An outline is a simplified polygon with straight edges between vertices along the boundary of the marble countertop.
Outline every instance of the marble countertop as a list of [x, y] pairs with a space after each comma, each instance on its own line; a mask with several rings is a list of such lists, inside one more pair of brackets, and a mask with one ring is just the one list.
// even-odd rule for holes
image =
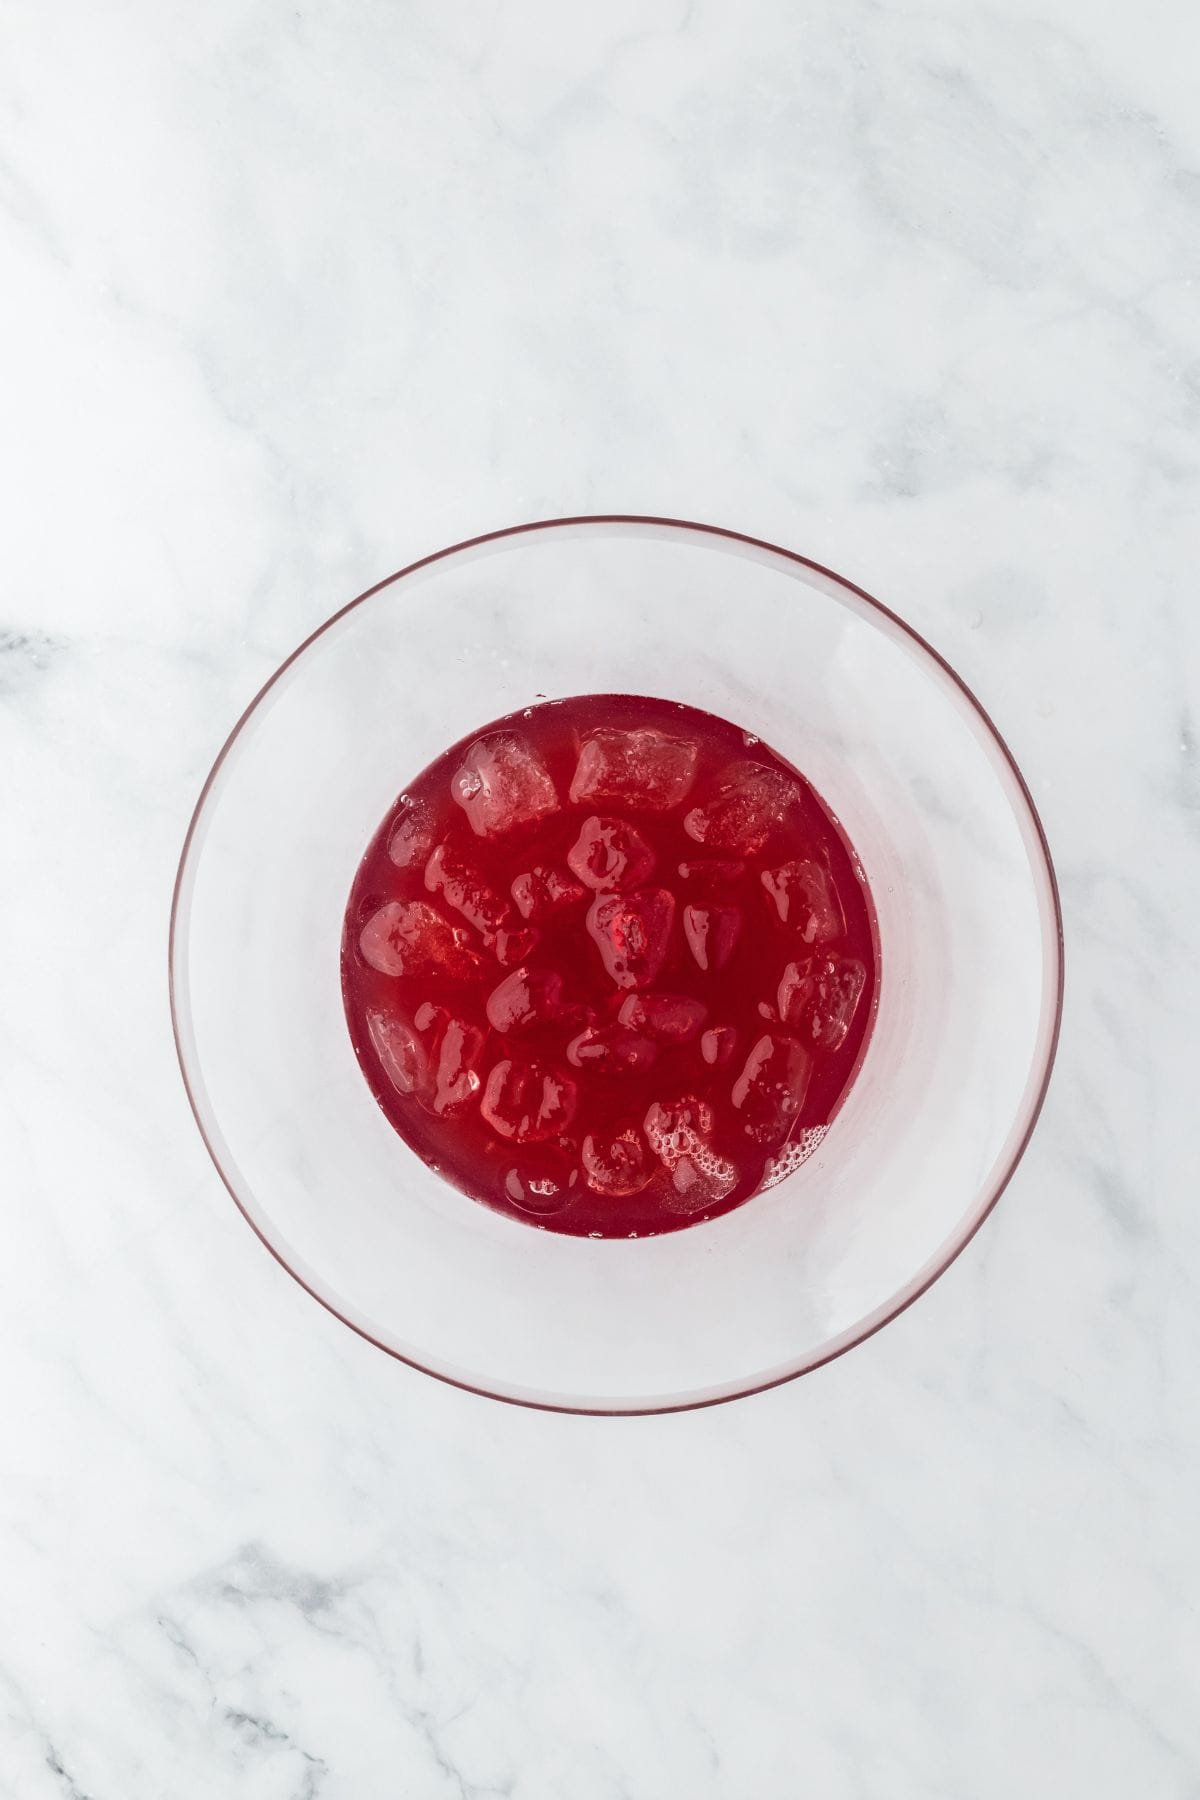
[[[1200, 1221], [1194, 1081], [1200, 809], [1196, 571], [1200, 563], [1200, 23], [1180, 3], [881, 6], [862, 0], [637, 0], [574, 13], [542, 4], [62, 5], [11, 0], [0, 72], [0, 291], [5, 319], [0, 707], [4, 967], [0, 980], [0, 1161], [7, 1241], [0, 1262], [0, 1794], [26, 1800], [794, 1800], [1100, 1800], [1200, 1796]], [[758, 1399], [683, 1417], [598, 1421], [521, 1412], [450, 1390], [389, 1361], [317, 1308], [252, 1239], [206, 1159], [172, 1056], [165, 978], [166, 910], [196, 789], [232, 720], [280, 658], [342, 601], [419, 554], [516, 520], [587, 511], [651, 512], [719, 522], [797, 548], [873, 590], [926, 634], [981, 694], [1026, 770], [1059, 864], [1068, 933], [1068, 999], [1059, 1065], [1036, 1139], [999, 1209], [949, 1273], [907, 1314], [835, 1365]]]

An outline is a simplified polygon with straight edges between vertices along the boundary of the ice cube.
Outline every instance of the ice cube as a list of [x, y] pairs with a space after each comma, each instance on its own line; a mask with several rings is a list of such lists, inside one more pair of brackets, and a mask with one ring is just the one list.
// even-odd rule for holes
[[776, 769], [748, 762], [732, 765], [723, 772], [709, 801], [689, 811], [684, 820], [684, 829], [693, 840], [711, 850], [731, 851], [741, 855], [752, 855], [761, 850], [774, 830], [782, 823], [789, 808], [803, 798], [799, 784]]
[[737, 1183], [735, 1165], [718, 1154], [708, 1139], [713, 1127], [713, 1113], [707, 1103], [691, 1095], [669, 1102], [655, 1102], [649, 1107], [643, 1125], [648, 1143], [670, 1176], [670, 1185], [664, 1195], [664, 1204], [674, 1212], [693, 1213], [725, 1198]]
[[587, 915], [587, 928], [600, 953], [607, 973], [618, 988], [645, 987], [653, 982], [667, 957], [675, 911], [674, 897], [667, 889], [647, 889], [628, 894], [598, 895]]
[[789, 1028], [802, 1029], [805, 1013], [815, 994], [817, 958], [811, 956], [804, 959], [790, 962], [784, 967], [777, 993], [778, 1018]]
[[540, 938], [540, 932], [535, 928], [512, 929], [502, 928], [496, 933], [493, 947], [494, 953], [499, 964], [504, 967], [510, 967], [523, 962], [531, 955]]
[[781, 1019], [798, 1032], [803, 1040], [825, 1050], [834, 1051], [840, 1048], [848, 1034], [866, 983], [866, 967], [856, 958], [824, 953], [785, 966], [778, 992], [778, 1002]]
[[688, 904], [683, 909], [684, 934], [698, 966], [705, 971], [718, 971], [728, 963], [736, 947], [742, 929], [742, 914], [738, 907]]
[[478, 959], [469, 947], [465, 932], [455, 928], [431, 905], [422, 900], [388, 902], [363, 926], [358, 943], [365, 961], [376, 970], [388, 976], [440, 975], [457, 980], [468, 978], [478, 966]]
[[829, 871], [811, 859], [796, 859], [761, 873], [762, 884], [781, 922], [793, 926], [805, 944], [821, 944], [840, 937], [845, 929], [844, 914]]
[[512, 898], [523, 919], [539, 921], [585, 897], [585, 888], [565, 871], [552, 866], [539, 865], [515, 877], [511, 885]]
[[633, 992], [623, 1001], [618, 1012], [619, 1023], [663, 1043], [682, 1043], [688, 1041], [698, 1033], [707, 1015], [708, 1009], [704, 1002], [685, 995], [668, 993], [641, 993]]
[[706, 1064], [715, 1067], [723, 1067], [731, 1060], [737, 1041], [737, 1032], [735, 1028], [725, 1025], [710, 1028], [703, 1033], [700, 1043], [701, 1055]]
[[369, 1009], [366, 1015], [369, 1035], [380, 1064], [396, 1092], [408, 1098], [424, 1086], [428, 1073], [428, 1061], [424, 1047], [406, 1022], [395, 1015]]
[[584, 821], [578, 839], [567, 853], [567, 861], [574, 874], [591, 889], [608, 890], [636, 887], [647, 879], [655, 866], [656, 858], [653, 849], [633, 826], [621, 820], [593, 815]]
[[731, 1099], [746, 1134], [760, 1144], [778, 1143], [788, 1136], [795, 1124], [802, 1108], [811, 1072], [811, 1059], [806, 1049], [794, 1038], [768, 1033], [760, 1037], [750, 1051], [743, 1069], [733, 1086]]
[[686, 1214], [698, 1212], [726, 1198], [736, 1184], [737, 1176], [734, 1165], [709, 1148], [701, 1148], [693, 1155], [681, 1157], [670, 1173], [671, 1188], [664, 1194], [664, 1203], [670, 1211]]
[[618, 1075], [642, 1072], [652, 1066], [657, 1057], [657, 1047], [649, 1038], [630, 1031], [619, 1024], [586, 1028], [567, 1045], [566, 1056], [573, 1067], [592, 1071], [601, 1075]]
[[648, 727], [627, 730], [606, 728], [594, 731], [583, 741], [570, 793], [571, 802], [619, 804], [638, 810], [664, 812], [681, 803], [693, 787], [699, 750], [694, 742]]
[[508, 1170], [504, 1183], [505, 1193], [513, 1205], [528, 1213], [540, 1216], [559, 1212], [571, 1199], [571, 1191], [578, 1181], [578, 1171], [559, 1164], [557, 1159], [553, 1167], [540, 1167], [536, 1170], [515, 1167]]
[[561, 1014], [563, 982], [558, 972], [521, 967], [505, 977], [489, 995], [486, 1005], [487, 1019], [494, 1029], [503, 1034], [522, 1030], [554, 1020]]
[[424, 884], [428, 892], [442, 895], [446, 903], [461, 914], [484, 938], [491, 948], [497, 932], [511, 915], [510, 904], [496, 894], [479, 873], [450, 847], [443, 844], [435, 848], [429, 858], [424, 872]]
[[584, 1175], [589, 1187], [606, 1197], [626, 1197], [640, 1192], [650, 1180], [652, 1171], [649, 1165], [643, 1141], [635, 1125], [589, 1133], [583, 1140], [581, 1156]]
[[558, 809], [558, 798], [554, 784], [537, 753], [525, 738], [515, 732], [501, 731], [479, 738], [468, 748], [451, 782], [452, 797], [463, 808], [476, 835], [487, 838], [499, 835], [519, 826], [531, 823]]
[[488, 1076], [481, 1103], [482, 1117], [501, 1137], [523, 1143], [544, 1141], [557, 1136], [566, 1129], [574, 1112], [577, 1095], [575, 1084], [570, 1078], [537, 1062], [505, 1058], [496, 1064]]
[[713, 891], [736, 883], [745, 875], [746, 863], [739, 859], [722, 859], [711, 858], [684, 861], [677, 866], [680, 878], [706, 891]]
[[395, 866], [405, 868], [422, 864], [428, 857], [434, 841], [435, 827], [432, 809], [427, 801], [413, 799], [407, 795], [402, 797], [398, 810], [393, 822], [388, 843], [388, 855]]
[[436, 1039], [432, 1110], [439, 1116], [453, 1115], [463, 1110], [479, 1092], [482, 1080], [476, 1069], [484, 1046], [484, 1034], [480, 1029], [451, 1016], [445, 1021]]

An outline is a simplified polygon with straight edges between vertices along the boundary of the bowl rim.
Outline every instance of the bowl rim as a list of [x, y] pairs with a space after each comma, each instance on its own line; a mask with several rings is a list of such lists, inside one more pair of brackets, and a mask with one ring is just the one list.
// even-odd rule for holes
[[[1044, 825], [1027, 782], [1007, 742], [978, 696], [941, 653], [900, 615], [856, 583], [818, 561], [763, 538], [726, 527], [671, 516], [599, 512], [538, 519], [474, 535], [412, 561], [364, 590], [326, 618], [284, 658], [247, 704], [226, 737], [204, 781], [190, 815], [173, 884], [168, 935], [168, 996], [173, 1040], [184, 1089], [198, 1132], [218, 1175], [241, 1216], [272, 1257], [304, 1291], [344, 1325], [396, 1361], [463, 1392], [536, 1411], [602, 1418], [643, 1417], [701, 1410], [771, 1391], [825, 1366], [871, 1338], [915, 1304], [954, 1263], [993, 1212], [1025, 1154], [1041, 1115], [1056, 1059], [1061, 1032], [1065, 981], [1063, 915], [1058, 881]], [[1053, 1014], [1044, 1043], [1042, 1066], [1020, 1135], [994, 1177], [990, 1191], [948, 1243], [945, 1253], [845, 1334], [791, 1368], [719, 1393], [608, 1406], [506, 1392], [464, 1379], [401, 1352], [346, 1315], [295, 1268], [247, 1209], [207, 1129], [184, 1049], [180, 985], [176, 976], [184, 886], [193, 845], [210, 793], [249, 719], [288, 670], [315, 642], [357, 608], [407, 576], [460, 553], [515, 537], [579, 526], [660, 527], [759, 549], [821, 576], [855, 596], [932, 661], [963, 697], [1002, 756], [1026, 810], [1045, 874], [1054, 923], [1043, 948], [1053, 960]]]

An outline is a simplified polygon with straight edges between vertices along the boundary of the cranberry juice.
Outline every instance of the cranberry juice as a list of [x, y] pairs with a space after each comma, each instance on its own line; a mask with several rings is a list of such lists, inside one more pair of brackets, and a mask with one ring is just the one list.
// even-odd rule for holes
[[429, 1166], [474, 1198], [515, 1217], [568, 1234], [632, 1237], [672, 1230], [731, 1209], [796, 1168], [830, 1121], [856, 1069], [874, 1008], [876, 961], [873, 907], [855, 856], [811, 785], [755, 737], [717, 717], [661, 699], [592, 695], [540, 705], [494, 723], [448, 750], [407, 786], [369, 847], [352, 885], [341, 950], [345, 1009], [358, 1061], [387, 1119]]

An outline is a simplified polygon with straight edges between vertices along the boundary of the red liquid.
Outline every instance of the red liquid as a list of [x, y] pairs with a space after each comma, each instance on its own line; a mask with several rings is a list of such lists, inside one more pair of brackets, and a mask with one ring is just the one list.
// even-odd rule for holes
[[387, 1117], [420, 1158], [469, 1195], [515, 1217], [566, 1233], [624, 1237], [669, 1231], [731, 1209], [794, 1169], [831, 1119], [856, 1069], [874, 1008], [876, 961], [873, 907], [851, 851], [811, 786], [756, 738], [718, 717], [658, 699], [592, 695], [541, 705], [488, 726], [448, 750], [410, 784], [370, 844], [350, 891], [341, 953], [345, 1009], [359, 1064]]

